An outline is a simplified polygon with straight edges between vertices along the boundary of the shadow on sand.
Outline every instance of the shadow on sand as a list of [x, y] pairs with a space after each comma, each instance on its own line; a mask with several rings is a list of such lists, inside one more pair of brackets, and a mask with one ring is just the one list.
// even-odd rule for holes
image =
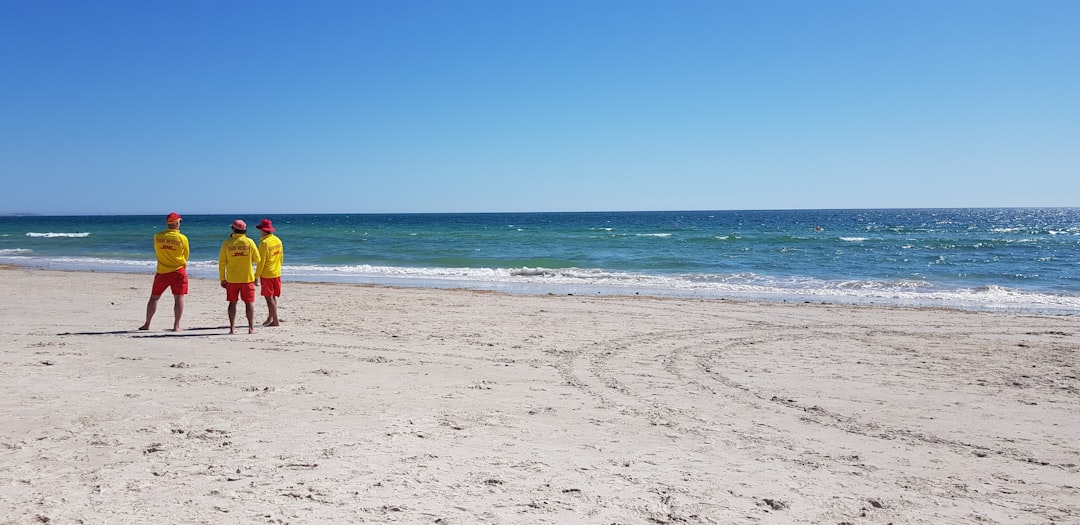
[[[136, 338], [157, 338], [180, 337], [200, 337], [224, 335], [228, 335], [228, 326], [219, 326], [215, 327], [202, 327], [186, 328], [179, 332], [153, 333], [141, 330], [125, 330], [94, 332], [69, 332], [57, 334], [61, 336], [74, 335], [116, 335], [133, 334], [132, 336]], [[210, 330], [225, 330], [225, 333], [190, 333], [200, 331], [206, 332]]]

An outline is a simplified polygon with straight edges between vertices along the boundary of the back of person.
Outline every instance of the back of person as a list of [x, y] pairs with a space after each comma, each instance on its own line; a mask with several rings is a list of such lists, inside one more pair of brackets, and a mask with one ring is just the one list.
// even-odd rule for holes
[[154, 238], [154, 247], [157, 259], [157, 273], [162, 274], [173, 272], [185, 267], [189, 253], [189, 246], [187, 237], [175, 229], [170, 228], [157, 233]]
[[280, 320], [278, 316], [277, 298], [281, 296], [282, 288], [281, 275], [283, 260], [283, 248], [282, 241], [273, 233], [277, 230], [273, 225], [272, 220], [263, 218], [256, 228], [261, 232], [259, 247], [260, 261], [256, 270], [257, 281], [261, 283], [261, 294], [266, 300], [268, 312], [267, 319], [263, 322], [263, 326], [280, 326]]
[[165, 291], [171, 289], [174, 296], [174, 318], [173, 331], [181, 331], [180, 323], [184, 309], [184, 297], [188, 292], [188, 277], [186, 271], [186, 266], [190, 253], [188, 238], [179, 231], [183, 219], [178, 213], [172, 212], [166, 218], [167, 229], [154, 234], [153, 244], [157, 262], [155, 275], [150, 297], [147, 303], [145, 323], [138, 330], [149, 330], [152, 319], [156, 312], [158, 300]]
[[222, 271], [221, 279], [231, 283], [247, 283], [255, 281], [255, 273], [252, 264], [260, 260], [255, 242], [243, 234], [234, 234], [222, 244], [219, 260]]
[[228, 312], [230, 325], [229, 334], [236, 334], [235, 326], [237, 302], [241, 300], [244, 302], [249, 334], [254, 334], [254, 316], [255, 284], [256, 276], [253, 266], [261, 260], [255, 242], [246, 236], [247, 226], [243, 220], [237, 218], [232, 225], [232, 235], [223, 242], [219, 256], [219, 276], [221, 287], [226, 289], [226, 299], [229, 303]]
[[281, 240], [275, 235], [271, 233], [263, 236], [259, 243], [259, 249], [261, 258], [258, 275], [259, 278], [276, 278], [281, 276], [281, 272], [283, 259], [283, 245]]

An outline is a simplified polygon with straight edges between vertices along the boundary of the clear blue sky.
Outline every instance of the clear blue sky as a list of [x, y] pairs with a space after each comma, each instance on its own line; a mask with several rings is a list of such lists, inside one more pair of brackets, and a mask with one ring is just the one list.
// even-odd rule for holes
[[639, 1], [635, 0], [151, 1], [1, 0], [0, 22], [0, 211], [60, 214], [165, 213], [443, 212], [1003, 206], [1080, 206], [1080, 0]]

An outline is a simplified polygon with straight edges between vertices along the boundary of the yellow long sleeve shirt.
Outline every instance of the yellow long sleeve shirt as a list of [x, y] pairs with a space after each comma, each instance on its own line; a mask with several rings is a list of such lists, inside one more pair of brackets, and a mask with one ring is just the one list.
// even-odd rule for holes
[[157, 260], [157, 273], [161, 274], [170, 273], [185, 267], [190, 254], [188, 238], [177, 230], [169, 228], [154, 235], [154, 247]]
[[247, 283], [254, 282], [255, 276], [252, 264], [257, 264], [260, 260], [258, 249], [254, 241], [242, 234], [233, 233], [222, 245], [219, 255], [219, 279], [231, 283]]
[[256, 271], [256, 277], [261, 278], [273, 278], [280, 277], [283, 260], [283, 245], [280, 239], [271, 233], [262, 237], [258, 245], [258, 249], [260, 258]]

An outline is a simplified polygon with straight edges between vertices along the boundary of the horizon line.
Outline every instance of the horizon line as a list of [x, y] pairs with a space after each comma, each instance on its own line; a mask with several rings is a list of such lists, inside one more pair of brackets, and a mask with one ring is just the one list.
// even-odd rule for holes
[[[831, 207], [815, 208], [749, 208], [727, 209], [631, 209], [532, 211], [437, 211], [433, 212], [417, 211], [365, 211], [343, 212], [339, 211], [327, 212], [276, 212], [272, 213], [260, 212], [185, 212], [184, 215], [201, 216], [216, 216], [285, 215], [464, 215], [487, 214], [549, 214], [572, 213], [669, 213], [726, 212], [809, 211], [894, 210], [961, 210], [984, 209], [1076, 209], [1080, 206], [1047, 205], [1043, 206], [1017, 205], [1015, 206], [945, 206], [872, 207], [858, 208]], [[97, 212], [67, 213], [33, 212], [0, 212], [0, 217], [80, 217], [103, 216], [155, 216], [169, 212], [121, 212], [117, 213]]]

